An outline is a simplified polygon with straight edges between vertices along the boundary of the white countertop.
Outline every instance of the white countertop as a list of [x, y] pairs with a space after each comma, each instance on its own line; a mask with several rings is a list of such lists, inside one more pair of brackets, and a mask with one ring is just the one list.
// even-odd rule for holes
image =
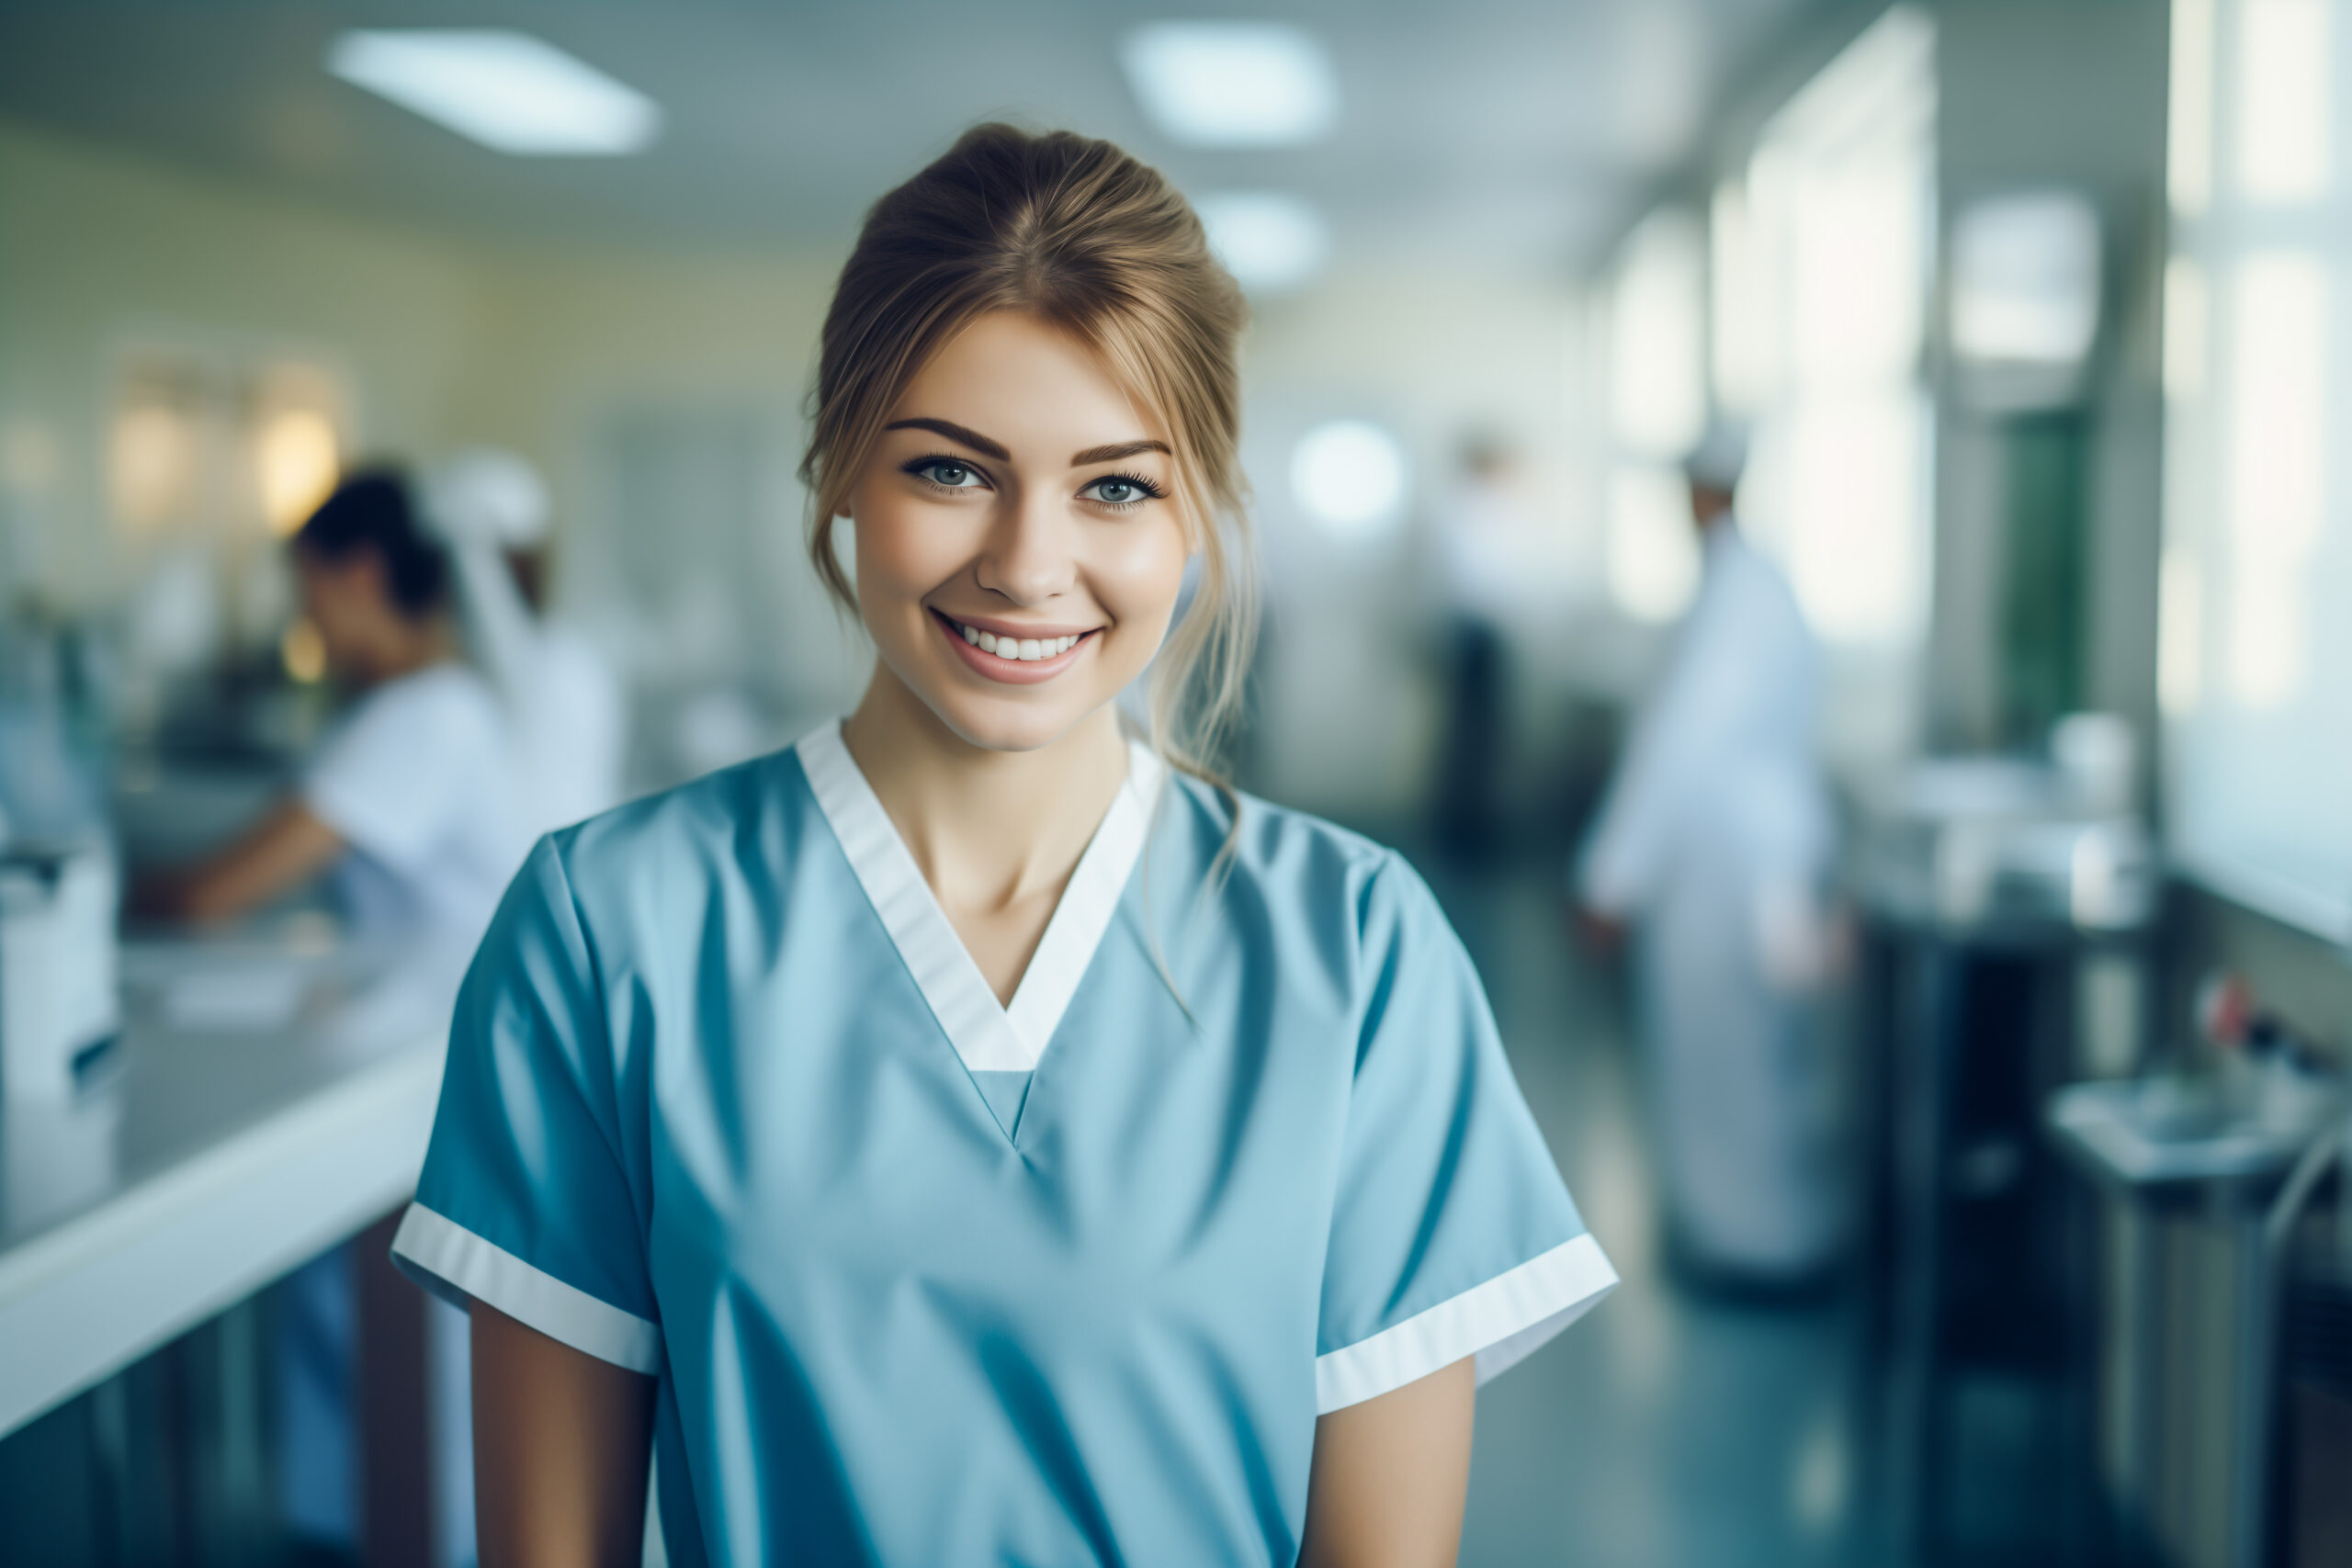
[[281, 936], [130, 945], [124, 950], [125, 1036], [85, 1093], [71, 1104], [0, 1103], [0, 1435], [10, 1431], [226, 1307], [390, 1210], [413, 1189], [437, 1097], [449, 1010], [468, 953], [441, 944], [369, 950], [306, 941], [299, 925]]

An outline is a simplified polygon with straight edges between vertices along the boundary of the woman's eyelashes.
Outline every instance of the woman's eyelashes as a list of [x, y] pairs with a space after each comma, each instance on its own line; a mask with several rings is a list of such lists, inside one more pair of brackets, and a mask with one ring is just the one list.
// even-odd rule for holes
[[1144, 475], [1124, 473], [1102, 476], [1091, 480], [1078, 492], [1080, 499], [1089, 500], [1105, 507], [1121, 511], [1133, 509], [1148, 501], [1165, 498], [1166, 490]]
[[[935, 490], [955, 492], [995, 489], [988, 474], [972, 461], [946, 454], [930, 454], [901, 464], [901, 471]], [[1108, 510], [1125, 512], [1166, 496], [1166, 488], [1146, 475], [1135, 473], [1114, 473], [1091, 479], [1076, 492], [1076, 498]]]
[[914, 459], [901, 466], [903, 471], [940, 490], [967, 490], [991, 488], [986, 475], [969, 461], [947, 455], [934, 454]]

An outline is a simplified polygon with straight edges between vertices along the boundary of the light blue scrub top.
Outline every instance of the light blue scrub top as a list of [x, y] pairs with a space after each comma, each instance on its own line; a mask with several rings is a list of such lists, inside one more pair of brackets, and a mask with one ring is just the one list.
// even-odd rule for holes
[[481, 1301], [594, 1357], [656, 1376], [660, 1521], [673, 1563], [1291, 1563], [1300, 1541], [1316, 1418], [1475, 1355], [1482, 1381], [1530, 1353], [1613, 1285], [1512, 1079], [1476, 976], [1426, 887], [1396, 855], [1316, 819], [1244, 797], [1230, 869], [1213, 874], [1232, 816], [1220, 795], [1133, 748], [1130, 778], [1092, 838], [1009, 1008], [988, 988], [831, 724], [791, 749], [602, 816], [539, 842], [505, 899], [460, 995], [431, 1151], [394, 1256], [430, 1288]]

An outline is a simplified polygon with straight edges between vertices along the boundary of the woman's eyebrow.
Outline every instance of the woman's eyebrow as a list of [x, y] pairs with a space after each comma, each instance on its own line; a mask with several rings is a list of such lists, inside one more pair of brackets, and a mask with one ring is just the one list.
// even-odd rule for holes
[[1008, 449], [1001, 444], [953, 422], [927, 417], [916, 417], [891, 423], [884, 427], [886, 431], [907, 429], [925, 430], [949, 438], [998, 461], [1010, 461], [1011, 456]]
[[1118, 460], [1149, 451], [1173, 456], [1167, 444], [1152, 439], [1141, 439], [1126, 442], [1100, 446], [1083, 450], [1074, 455], [1070, 462], [1073, 468]]

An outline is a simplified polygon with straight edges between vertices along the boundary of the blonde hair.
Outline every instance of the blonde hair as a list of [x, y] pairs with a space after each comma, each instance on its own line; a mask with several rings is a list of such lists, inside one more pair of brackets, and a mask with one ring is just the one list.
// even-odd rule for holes
[[1182, 525], [1201, 565], [1192, 604], [1158, 655], [1151, 683], [1149, 743], [1173, 766], [1222, 785], [1216, 759], [1240, 708], [1254, 630], [1254, 581], [1238, 454], [1239, 403], [1237, 348], [1247, 313], [1238, 286], [1210, 253], [1198, 217], [1163, 176], [1110, 143], [1065, 132], [1036, 134], [995, 122], [968, 130], [945, 154], [876, 201], [843, 268], [823, 326], [809, 446], [799, 471], [812, 496], [807, 547], [818, 575], [834, 600], [854, 614], [855, 594], [832, 546], [832, 530], [904, 389], [933, 354], [973, 319], [998, 310], [1020, 311], [1067, 331], [1093, 349], [1128, 394], [1158, 413], [1170, 435]]

